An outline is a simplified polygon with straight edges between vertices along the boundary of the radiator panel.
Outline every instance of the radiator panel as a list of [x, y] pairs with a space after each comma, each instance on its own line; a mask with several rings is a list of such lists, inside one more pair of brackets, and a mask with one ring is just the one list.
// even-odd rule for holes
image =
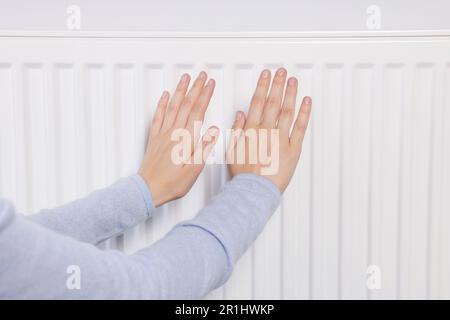
[[[233, 276], [224, 287], [213, 292], [208, 298], [284, 299], [353, 298], [359, 299], [400, 298], [450, 298], [450, 113], [450, 37], [428, 37], [319, 38], [311, 37], [286, 38], [168, 37], [17, 37], [0, 37], [0, 195], [12, 200], [21, 212], [29, 213], [72, 200], [137, 170], [144, 151], [147, 130], [159, 96], [164, 89], [173, 90], [180, 75], [186, 71], [194, 75], [203, 70], [216, 79], [217, 87], [208, 112], [205, 125], [215, 124], [224, 129], [230, 126], [237, 108], [247, 109], [259, 72], [264, 68], [286, 67], [290, 74], [299, 78], [301, 96], [312, 95], [314, 102], [314, 109], [300, 164], [279, 208], [255, 243], [236, 265]], [[190, 193], [184, 198], [159, 208], [153, 219], [104, 244], [105, 248], [117, 248], [131, 253], [160, 238], [177, 222], [194, 216], [228, 179], [225, 165], [208, 165]], [[381, 274], [381, 290], [368, 290], [366, 285], [368, 265], [380, 266]]]

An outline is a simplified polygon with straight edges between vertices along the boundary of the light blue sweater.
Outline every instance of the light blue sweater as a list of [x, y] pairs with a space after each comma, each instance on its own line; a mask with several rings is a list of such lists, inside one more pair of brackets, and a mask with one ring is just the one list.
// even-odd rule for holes
[[[151, 195], [145, 183], [138, 174], [120, 180], [111, 186], [94, 192], [85, 198], [52, 210], [44, 210], [27, 218], [17, 214], [10, 202], [0, 199], [0, 298], [77, 299], [83, 298], [142, 299], [202, 298], [210, 291], [224, 284], [230, 275], [234, 264], [256, 238], [280, 202], [280, 192], [268, 179], [251, 174], [242, 174], [233, 178], [223, 189], [194, 219], [178, 224], [163, 238], [154, 244], [131, 255], [112, 250], [99, 250], [95, 244], [120, 233], [152, 216], [154, 211]], [[79, 275], [79, 288], [67, 284], [69, 277]], [[69, 266], [77, 266], [73, 274]]]

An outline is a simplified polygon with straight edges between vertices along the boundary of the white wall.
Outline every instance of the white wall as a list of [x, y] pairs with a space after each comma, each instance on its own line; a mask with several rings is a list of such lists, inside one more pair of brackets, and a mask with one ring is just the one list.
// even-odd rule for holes
[[66, 7], [71, 4], [79, 5], [82, 10], [82, 30], [117, 30], [178, 31], [294, 31], [317, 30], [365, 30], [366, 8], [373, 4], [379, 5], [382, 11], [382, 26], [383, 30], [400, 29], [450, 29], [450, 1], [446, 0], [427, 1], [423, 0], [344, 0], [340, 1], [332, 0], [203, 0], [168, 0], [151, 1], [145, 0], [42, 0], [36, 1], [28, 0], [0, 0], [0, 29], [61, 30], [66, 29], [65, 18]]

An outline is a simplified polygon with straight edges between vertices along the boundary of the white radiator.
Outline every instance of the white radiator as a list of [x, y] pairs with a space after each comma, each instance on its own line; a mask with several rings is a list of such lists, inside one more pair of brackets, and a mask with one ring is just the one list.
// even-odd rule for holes
[[[20, 211], [28, 213], [74, 199], [136, 171], [142, 157], [148, 125], [157, 100], [163, 89], [173, 90], [176, 80], [184, 71], [194, 75], [203, 69], [218, 82], [207, 116], [207, 124], [216, 124], [223, 128], [230, 127], [236, 109], [247, 107], [259, 73], [263, 68], [287, 67], [289, 74], [299, 77], [301, 95], [312, 95], [314, 102], [312, 121], [304, 146], [300, 165], [283, 199], [283, 203], [254, 245], [236, 265], [233, 276], [226, 285], [211, 294], [211, 298], [309, 299], [326, 298], [450, 298], [450, 33], [436, 32], [387, 33], [249, 34], [186, 34], [1, 32], [0, 40], [0, 195], [11, 199]], [[208, 166], [188, 196], [159, 209], [154, 219], [109, 242], [105, 246], [132, 252], [162, 237], [177, 221], [191, 217], [218, 191], [228, 177], [224, 166]], [[373, 290], [367, 284], [369, 265], [379, 266], [381, 287]]]

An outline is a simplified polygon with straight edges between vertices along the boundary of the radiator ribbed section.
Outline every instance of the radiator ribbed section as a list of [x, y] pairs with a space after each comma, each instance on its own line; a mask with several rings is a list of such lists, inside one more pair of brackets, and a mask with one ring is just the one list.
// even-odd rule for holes
[[[254, 245], [239, 261], [229, 282], [211, 294], [211, 298], [301, 299], [336, 298], [374, 299], [413, 298], [450, 298], [450, 39], [445, 37], [438, 38], [306, 39], [239, 39], [83, 38], [9, 37], [0, 40], [0, 195], [12, 200], [21, 212], [29, 213], [83, 196], [94, 189], [108, 185], [118, 178], [136, 172], [143, 154], [148, 127], [158, 98], [164, 89], [173, 90], [177, 79], [184, 71], [195, 75], [203, 69], [218, 82], [204, 125], [215, 124], [224, 129], [229, 127], [237, 108], [247, 109], [259, 72], [264, 68], [286, 67], [290, 74], [299, 78], [301, 96], [312, 95], [314, 102], [312, 121], [304, 146], [300, 165], [284, 195], [282, 204]], [[159, 239], [177, 222], [195, 215], [227, 180], [227, 169], [222, 164], [206, 168], [189, 194], [184, 198], [160, 208], [153, 219], [106, 243], [106, 248], [117, 248], [130, 253]], [[368, 290], [366, 285], [368, 265], [380, 266], [381, 274], [381, 290]]]

